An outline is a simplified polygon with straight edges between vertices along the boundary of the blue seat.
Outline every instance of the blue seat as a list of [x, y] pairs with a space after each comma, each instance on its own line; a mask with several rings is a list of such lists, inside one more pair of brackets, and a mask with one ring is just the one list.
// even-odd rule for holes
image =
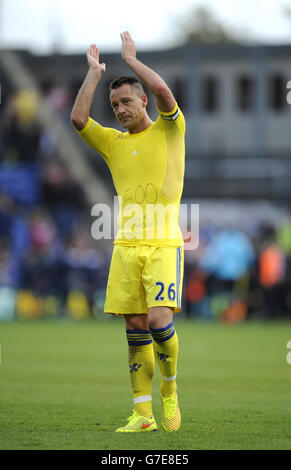
[[0, 191], [7, 194], [17, 202], [25, 205], [26, 206], [35, 206], [39, 202], [41, 194], [41, 188], [40, 169], [38, 164], [19, 164], [15, 166], [0, 164]]

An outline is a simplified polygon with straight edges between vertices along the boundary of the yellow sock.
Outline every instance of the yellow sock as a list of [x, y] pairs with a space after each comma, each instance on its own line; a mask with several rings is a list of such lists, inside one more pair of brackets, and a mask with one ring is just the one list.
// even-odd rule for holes
[[154, 348], [155, 354], [162, 378], [161, 383], [160, 390], [163, 395], [170, 395], [176, 392], [177, 386], [176, 382], [178, 350], [178, 337], [172, 321], [172, 323], [164, 328], [156, 329], [151, 329], [152, 336], [154, 340]]
[[127, 334], [129, 358], [129, 368], [133, 398], [134, 408], [138, 414], [146, 417], [150, 417], [153, 415], [152, 410], [152, 381], [154, 373], [154, 355], [152, 339], [150, 332], [143, 330], [127, 330]]

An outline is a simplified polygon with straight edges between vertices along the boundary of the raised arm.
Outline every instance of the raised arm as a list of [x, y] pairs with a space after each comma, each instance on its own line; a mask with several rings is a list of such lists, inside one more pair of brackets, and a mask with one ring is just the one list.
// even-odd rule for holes
[[94, 96], [96, 87], [106, 69], [105, 63], [99, 64], [99, 51], [95, 44], [92, 44], [87, 52], [87, 57], [89, 69], [82, 85], [79, 91], [72, 110], [71, 115], [71, 120], [75, 128], [79, 131], [83, 129], [86, 125], [88, 120], [90, 111]]
[[129, 66], [139, 79], [155, 96], [159, 110], [167, 113], [173, 111], [175, 104], [175, 99], [170, 89], [162, 78], [155, 72], [136, 58], [136, 46], [128, 31], [121, 33], [122, 47], [121, 55], [126, 64]]

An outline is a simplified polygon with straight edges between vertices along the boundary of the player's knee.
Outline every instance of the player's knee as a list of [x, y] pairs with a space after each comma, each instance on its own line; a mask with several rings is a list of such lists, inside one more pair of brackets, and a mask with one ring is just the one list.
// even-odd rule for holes
[[149, 309], [148, 317], [149, 315], [149, 325], [150, 327], [155, 329], [159, 328], [163, 328], [168, 325], [173, 321], [173, 308], [167, 307], [153, 307]]
[[140, 314], [134, 315], [136, 314], [133, 314], [129, 315], [124, 315], [126, 329], [148, 330], [149, 327], [147, 315], [145, 314]]

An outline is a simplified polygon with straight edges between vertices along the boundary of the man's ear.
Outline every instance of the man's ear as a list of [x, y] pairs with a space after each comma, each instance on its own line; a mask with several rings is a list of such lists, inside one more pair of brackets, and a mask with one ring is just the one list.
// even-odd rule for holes
[[144, 95], [141, 95], [142, 104], [145, 109], [148, 103], [148, 99], [146, 94], [142, 94]]

